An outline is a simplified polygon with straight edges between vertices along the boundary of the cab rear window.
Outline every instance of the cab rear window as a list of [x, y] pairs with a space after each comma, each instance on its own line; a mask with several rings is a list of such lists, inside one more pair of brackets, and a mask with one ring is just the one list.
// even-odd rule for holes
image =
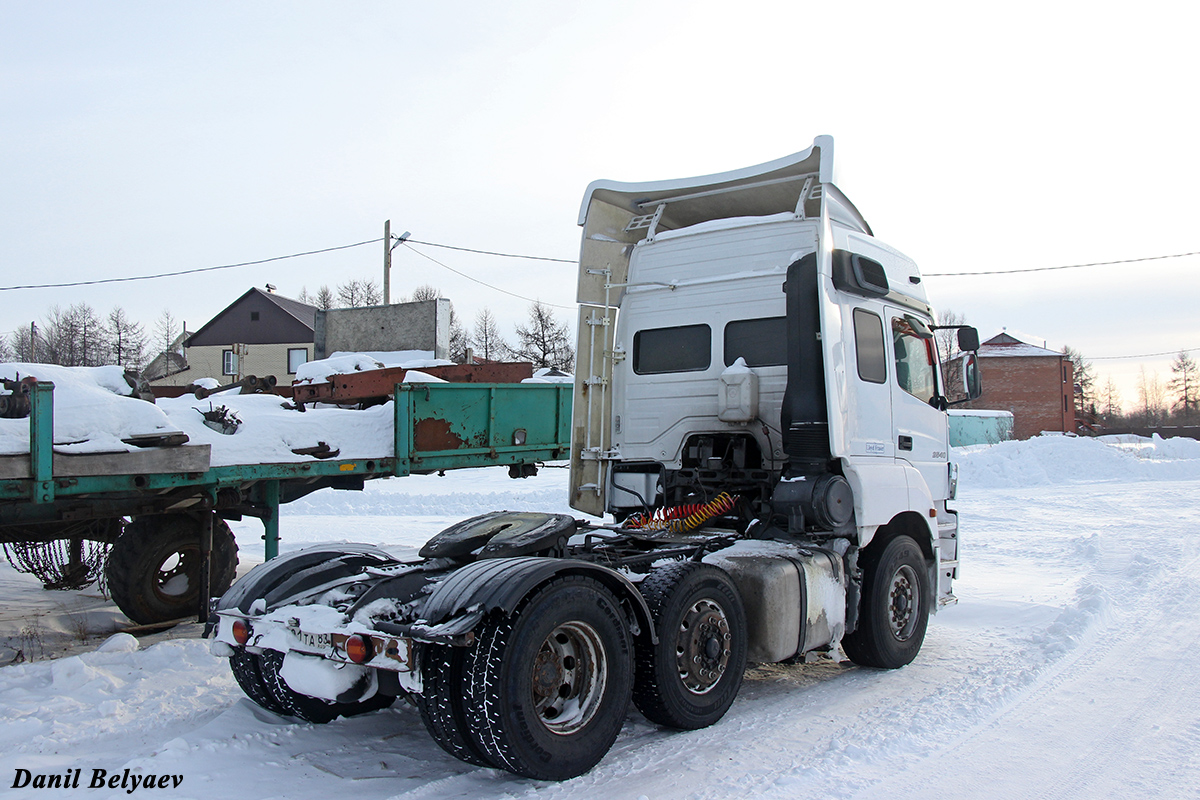
[[705, 324], [641, 330], [635, 333], [633, 344], [633, 369], [636, 374], [657, 374], [706, 370], [711, 365], [711, 327]]

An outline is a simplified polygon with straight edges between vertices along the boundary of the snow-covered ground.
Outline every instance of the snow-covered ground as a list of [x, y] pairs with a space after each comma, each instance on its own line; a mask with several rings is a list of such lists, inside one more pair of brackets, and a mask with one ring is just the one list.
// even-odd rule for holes
[[[540, 783], [461, 763], [444, 754], [425, 733], [415, 711], [406, 705], [320, 727], [277, 716], [252, 705], [203, 641], [181, 638], [150, 645], [120, 633], [92, 652], [0, 668], [0, 784], [6, 796], [125, 797], [134, 777], [182, 776], [179, 786], [156, 791], [162, 797], [380, 800], [392, 797], [484, 798], [979, 797], [1011, 798], [1197, 797], [1200, 773], [1200, 443], [1189, 440], [1107, 441], [1044, 436], [1037, 440], [961, 450], [962, 576], [955, 586], [961, 603], [936, 615], [918, 660], [902, 670], [883, 672], [831, 661], [803, 666], [753, 666], [729, 715], [710, 729], [685, 733], [659, 729], [632, 711], [613, 750], [592, 772], [562, 784]], [[548, 469], [536, 478], [512, 482], [501, 468], [373, 482], [364, 493], [324, 491], [283, 508], [283, 549], [321, 541], [358, 540], [409, 552], [443, 526], [468, 515], [499, 508], [565, 510], [565, 470]], [[49, 593], [0, 564], [0, 588], [9, 607], [0, 619], [0, 637], [38, 618], [41, 629], [79, 638], [121, 619], [95, 592]], [[21, 769], [36, 775], [81, 770], [80, 790], [23, 792], [11, 788]], [[261, 556], [261, 529], [250, 521], [235, 528], [244, 561]], [[127, 779], [124, 787], [85, 790], [97, 768]]]

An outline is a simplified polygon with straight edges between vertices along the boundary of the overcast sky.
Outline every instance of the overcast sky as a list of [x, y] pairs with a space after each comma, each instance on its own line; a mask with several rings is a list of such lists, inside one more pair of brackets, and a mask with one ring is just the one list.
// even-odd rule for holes
[[[639, 181], [692, 176], [752, 165], [804, 149], [821, 133], [836, 139], [836, 180], [881, 237], [934, 274], [1023, 269], [1200, 251], [1200, 150], [1197, 146], [1196, 7], [1181, 3], [771, 3], [521, 0], [490, 2], [23, 2], [0, 0], [0, 286], [74, 282], [212, 267], [380, 238], [384, 219], [416, 239], [464, 247], [574, 259], [579, 249], [578, 208], [586, 184], [597, 178]], [[1133, 401], [1139, 367], [1168, 380], [1171, 357], [1110, 359], [1199, 347], [1200, 256], [1007, 276], [929, 277], [934, 305], [963, 314], [987, 338], [1003, 329], [1033, 344], [1079, 349]], [[183, 277], [84, 287], [0, 291], [0, 333], [40, 320], [51, 306], [87, 301], [103, 315], [118, 304], [149, 330], [165, 308], [195, 330], [249, 288], [272, 283], [286, 297], [359, 278], [382, 279], [381, 243], [331, 253]], [[420, 248], [447, 265], [515, 294], [572, 307], [575, 281], [573, 266]], [[401, 247], [395, 251], [392, 299], [426, 283], [440, 288], [468, 324], [484, 305], [497, 315], [507, 336], [529, 303], [473, 283]]]

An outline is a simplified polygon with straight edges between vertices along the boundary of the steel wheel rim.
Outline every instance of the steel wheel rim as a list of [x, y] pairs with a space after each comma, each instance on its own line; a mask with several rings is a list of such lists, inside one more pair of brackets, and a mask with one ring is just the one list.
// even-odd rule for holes
[[898, 641], [905, 641], [912, 637], [918, 624], [920, 601], [917, 588], [919, 584], [915, 570], [910, 565], [903, 565], [893, 574], [889, 591], [888, 611], [889, 627], [892, 634]]
[[727, 614], [719, 604], [710, 599], [702, 599], [693, 604], [681, 618], [676, 643], [676, 657], [677, 671], [685, 689], [693, 695], [703, 695], [713, 690], [726, 671], [731, 654], [731, 644], [732, 638]]
[[[182, 547], [171, 550], [159, 563], [154, 578], [154, 592], [162, 600], [170, 602], [187, 597], [194, 589], [191, 575], [193, 571], [198, 572], [199, 562], [199, 548]], [[178, 578], [183, 578], [181, 591], [169, 585]], [[172, 568], [166, 566], [174, 560]]]
[[531, 682], [534, 705], [538, 718], [546, 729], [557, 735], [570, 735], [585, 727], [595, 715], [604, 697], [609, 668], [607, 654], [600, 636], [592, 626], [580, 621], [571, 621], [558, 626], [546, 638], [534, 659], [531, 672]]

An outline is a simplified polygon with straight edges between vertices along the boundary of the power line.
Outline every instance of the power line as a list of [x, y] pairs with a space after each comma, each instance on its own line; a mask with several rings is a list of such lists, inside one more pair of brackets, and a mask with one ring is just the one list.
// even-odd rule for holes
[[1111, 261], [1094, 262], [1079, 264], [1021, 269], [950, 273], [925, 273], [925, 277], [954, 277], [988, 275], [1028, 273], [1081, 268], [1087, 267], [1126, 264], [1177, 258], [1200, 255], [1200, 250], [1191, 252]]
[[156, 279], [256, 265], [293, 258], [348, 249], [382, 241], [382, 237], [350, 244], [238, 263], [155, 274], [153, 275], [100, 279], [86, 281], [33, 285], [24, 285], [0, 287], [0, 291], [25, 289], [63, 288]]
[[514, 254], [460, 247], [411, 239], [405, 239], [404, 243], [418, 244], [465, 252], [502, 257], [554, 262], [559, 263], [576, 264], [577, 260], [528, 255]]
[[408, 246], [409, 239], [401, 242], [405, 247], [415, 254], [432, 262], [460, 276], [498, 292], [531, 302], [562, 309], [576, 310], [576, 306], [566, 306], [539, 300], [521, 295], [485, 282], [468, 274], [455, 269], [420, 251]]
[[1087, 360], [1114, 360], [1123, 359], [1146, 358], [1165, 356], [1172, 356], [1180, 353], [1193, 352], [1200, 349], [1200, 347], [1196, 348], [1191, 348], [1155, 353], [1130, 355], [1084, 358]]

